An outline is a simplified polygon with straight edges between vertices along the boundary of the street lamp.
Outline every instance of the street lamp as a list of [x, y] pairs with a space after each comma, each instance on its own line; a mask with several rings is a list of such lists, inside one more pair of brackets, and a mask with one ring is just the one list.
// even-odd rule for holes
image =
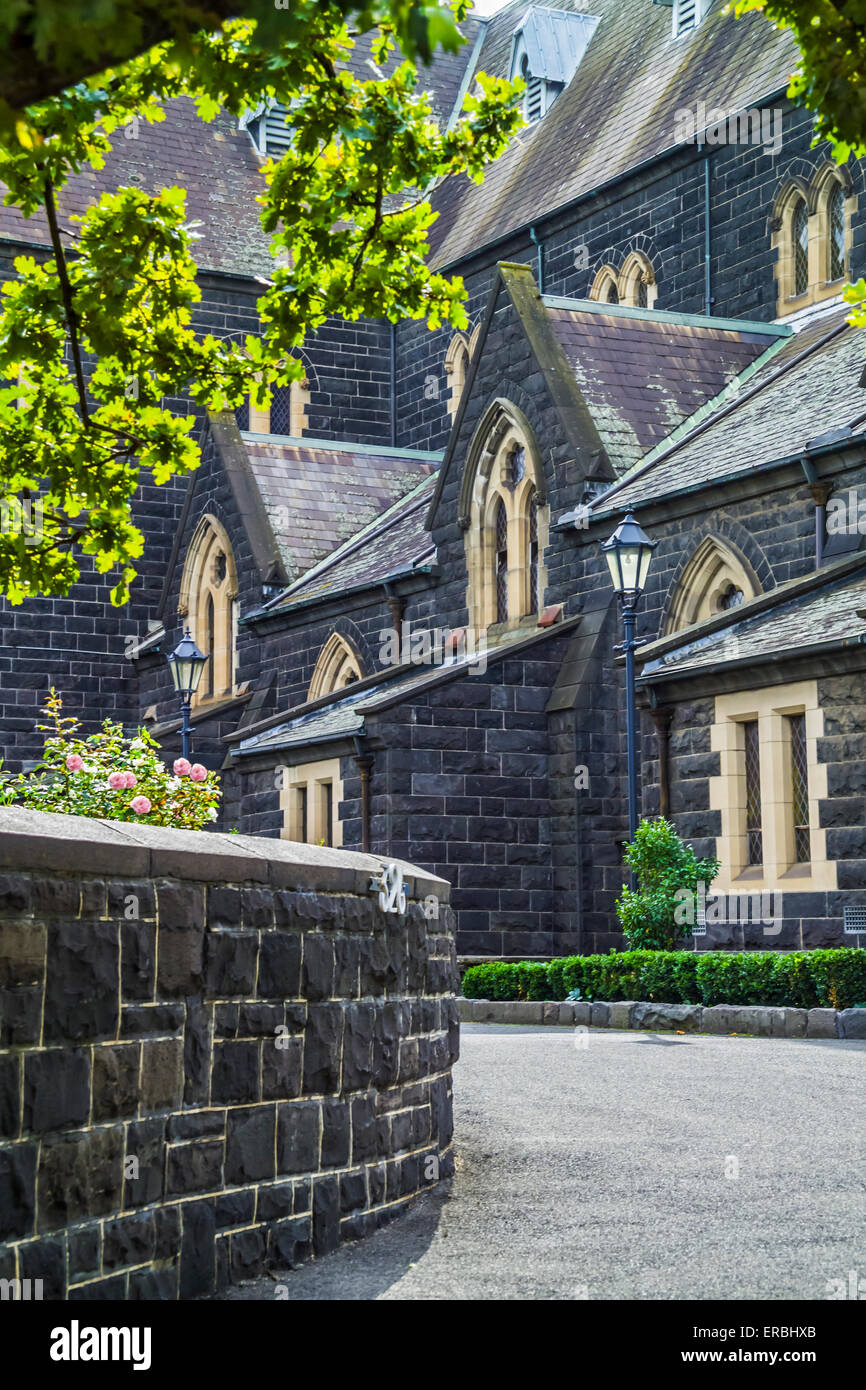
[[189, 719], [191, 700], [199, 684], [204, 666], [209, 657], [201, 652], [192, 637], [188, 626], [183, 637], [173, 653], [167, 657], [174, 686], [181, 700], [182, 722], [182, 756], [189, 759], [190, 755], [190, 736], [191, 732]]
[[633, 841], [638, 822], [635, 680], [634, 663], [636, 609], [645, 586], [653, 550], [659, 542], [651, 541], [629, 512], [612, 535], [601, 547], [608, 564], [614, 588], [621, 601], [625, 640], [623, 645], [626, 661], [626, 700], [629, 839]]

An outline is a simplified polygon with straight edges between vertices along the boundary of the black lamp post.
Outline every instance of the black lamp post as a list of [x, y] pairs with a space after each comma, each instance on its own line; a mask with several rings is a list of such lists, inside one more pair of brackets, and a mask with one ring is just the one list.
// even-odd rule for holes
[[638, 824], [635, 678], [634, 663], [636, 610], [645, 585], [653, 550], [658, 543], [650, 540], [630, 512], [625, 517], [611, 537], [601, 546], [608, 564], [614, 588], [621, 601], [625, 640], [623, 645], [626, 661], [626, 700], [629, 839], [633, 840]]
[[182, 721], [182, 756], [189, 759], [190, 755], [190, 738], [191, 732], [189, 719], [191, 700], [198, 686], [205, 663], [209, 658], [200, 651], [192, 637], [188, 626], [183, 637], [173, 653], [167, 657], [170, 668], [173, 682], [181, 701]]

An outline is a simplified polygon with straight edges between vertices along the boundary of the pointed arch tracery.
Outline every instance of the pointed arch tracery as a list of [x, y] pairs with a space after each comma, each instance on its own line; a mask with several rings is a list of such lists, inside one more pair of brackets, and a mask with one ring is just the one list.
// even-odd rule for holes
[[665, 627], [665, 633], [673, 633], [735, 607], [756, 596], [762, 591], [760, 583], [748, 562], [728, 544], [717, 536], [707, 536], [698, 546], [682, 573], [670, 601]]
[[188, 549], [181, 582], [178, 612], [202, 650], [209, 656], [193, 705], [198, 705], [210, 699], [221, 698], [233, 694], [236, 678], [237, 606], [238, 592], [237, 573], [231, 544], [226, 530], [215, 516], [207, 514], [200, 519]]

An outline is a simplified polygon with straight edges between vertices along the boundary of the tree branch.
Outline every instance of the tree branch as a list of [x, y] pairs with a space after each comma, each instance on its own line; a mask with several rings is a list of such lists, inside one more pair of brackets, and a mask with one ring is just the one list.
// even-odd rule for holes
[[45, 176], [45, 204], [52, 245], [54, 252], [67, 326], [69, 333], [75, 371], [76, 382], [83, 419], [86, 425], [90, 424], [86, 387], [83, 371], [78, 336], [78, 322], [74, 307], [72, 291], [68, 276], [64, 250], [60, 239], [53, 185], [50, 175]]

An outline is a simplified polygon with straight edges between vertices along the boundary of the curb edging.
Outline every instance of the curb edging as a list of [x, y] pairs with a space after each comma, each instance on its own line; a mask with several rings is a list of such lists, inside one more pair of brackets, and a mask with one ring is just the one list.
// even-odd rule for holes
[[866, 1009], [797, 1008], [793, 1007], [722, 1005], [708, 1006], [637, 1001], [594, 1002], [582, 1001], [494, 1001], [459, 997], [457, 1002], [459, 1022], [551, 1025], [678, 1032], [717, 1035], [744, 1034], [765, 1037], [866, 1040]]

